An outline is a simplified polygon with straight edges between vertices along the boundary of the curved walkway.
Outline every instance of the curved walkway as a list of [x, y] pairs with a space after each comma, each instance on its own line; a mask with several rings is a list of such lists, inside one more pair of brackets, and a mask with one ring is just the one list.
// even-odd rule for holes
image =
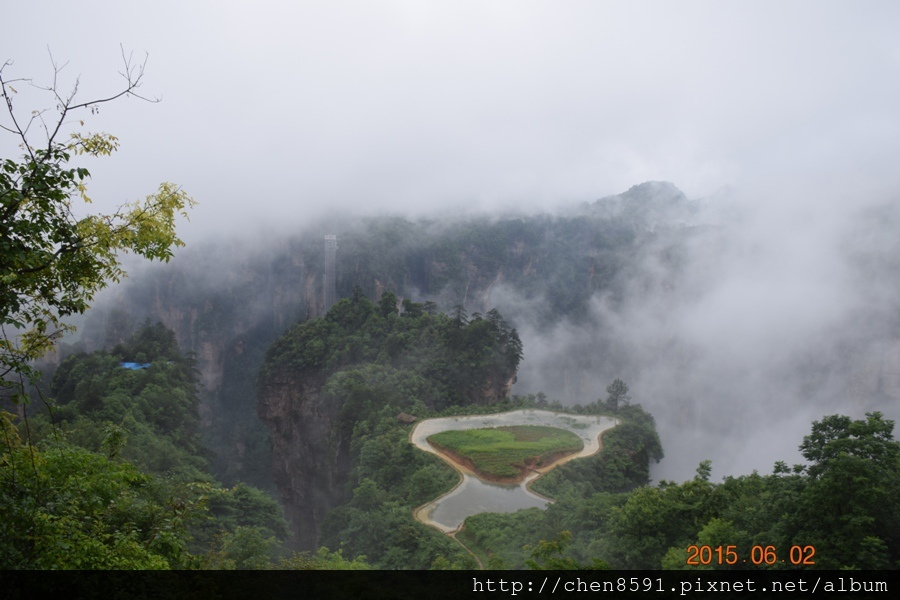
[[[518, 410], [505, 413], [449, 417], [423, 420], [414, 427], [410, 434], [410, 442], [420, 449], [436, 455], [449, 464], [460, 474], [460, 480], [452, 490], [414, 510], [414, 515], [417, 520], [440, 530], [454, 539], [471, 554], [476, 555], [454, 536], [460, 529], [468, 516], [485, 512], [511, 512], [530, 507], [545, 508], [552, 500], [529, 490], [533, 481], [553, 468], [570, 460], [595, 454], [602, 448], [600, 437], [603, 432], [618, 424], [618, 419], [606, 416], [569, 414], [538, 410]], [[555, 462], [532, 471], [522, 482], [515, 484], [498, 484], [484, 481], [475, 473], [434, 448], [426, 441], [429, 436], [443, 431], [474, 429], [510, 425], [545, 425], [568, 430], [580, 436], [584, 445], [581, 451], [564, 457]]]

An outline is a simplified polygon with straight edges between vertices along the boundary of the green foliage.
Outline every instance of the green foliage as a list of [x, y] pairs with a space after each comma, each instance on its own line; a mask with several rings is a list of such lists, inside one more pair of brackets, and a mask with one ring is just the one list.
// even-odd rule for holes
[[[208, 502], [208, 518], [198, 521], [191, 531], [193, 538], [190, 544], [191, 551], [198, 554], [206, 553], [205, 566], [211, 568], [263, 568], [278, 557], [283, 550], [281, 543], [287, 536], [287, 525], [280, 506], [274, 498], [266, 492], [239, 482], [231, 488], [213, 487]], [[250, 547], [256, 548], [258, 552], [248, 553]]]
[[[515, 329], [510, 328], [497, 311], [491, 311], [486, 319], [478, 317], [463, 325], [444, 314], [433, 314], [413, 308], [414, 303], [407, 303], [403, 319], [387, 308], [396, 304], [389, 296], [386, 304], [379, 309], [357, 289], [355, 294], [336, 303], [325, 318], [296, 324], [270, 347], [260, 374], [260, 385], [264, 386], [279, 373], [290, 372], [323, 380], [323, 393], [334, 398], [356, 397], [355, 404], [366, 404], [364, 387], [381, 397], [395, 389], [394, 398], [386, 400], [402, 406], [410, 406], [419, 400], [431, 409], [484, 402], [485, 389], [495, 390], [493, 400], [500, 400], [506, 382], [513, 378], [522, 355], [521, 342]], [[365, 419], [365, 414], [353, 409], [354, 418]]]
[[627, 394], [628, 390], [628, 386], [621, 380], [617, 378], [607, 387], [608, 396], [606, 400], [606, 406], [615, 413], [619, 411], [620, 403], [627, 402], [630, 398]]
[[410, 507], [393, 500], [387, 491], [382, 490], [377, 505], [341, 506], [331, 511], [322, 528], [321, 545], [331, 548], [340, 548], [349, 555], [358, 558], [367, 557], [373, 567], [380, 569], [428, 569], [441, 557], [464, 565], [468, 568], [475, 568], [474, 560], [457, 544], [447, 536], [432, 528], [413, 520]]
[[[210, 411], [204, 415], [203, 440], [213, 453], [211, 470], [226, 486], [242, 481], [265, 487], [272, 487], [272, 446], [267, 428], [257, 419], [256, 384], [267, 350], [295, 320], [315, 321], [321, 273], [323, 229], [336, 233], [341, 240], [337, 258], [337, 290], [340, 297], [352, 300], [355, 285], [374, 302], [376, 313], [386, 320], [387, 289], [399, 296], [415, 294], [401, 300], [400, 319], [413, 321], [464, 305], [469, 321], [480, 311], [482, 320], [491, 321], [490, 305], [511, 295], [493, 293], [507, 287], [527, 303], [500, 307], [505, 318], [515, 323], [519, 307], [528, 305], [529, 325], [539, 329], [566, 319], [577, 327], [589, 325], [590, 299], [598, 293], [615, 306], [626, 294], [623, 275], [653, 252], [660, 251], [660, 264], [670, 266], [680, 247], [660, 249], [659, 236], [636, 228], [631, 221], [589, 208], [558, 216], [480, 217], [457, 221], [412, 221], [393, 217], [347, 218], [310, 226], [306, 232], [264, 245], [246, 243], [233, 239], [213, 241], [179, 253], [178, 261], [130, 279], [122, 289], [122, 301], [104, 314], [95, 309], [88, 313], [84, 339], [102, 340], [108, 349], [129, 336], [134, 325], [148, 316], [156, 321], [164, 310], [167, 321], [195, 351], [214, 349], [221, 368], [211, 386], [201, 392]], [[431, 368], [449, 383], [432, 392], [434, 406], [420, 396], [421, 405], [439, 410], [453, 407], [452, 401], [471, 407], [471, 398], [485, 397], [476, 386], [466, 386], [466, 379], [502, 390], [509, 371], [487, 369], [480, 375], [471, 363], [486, 364], [483, 348], [460, 337], [460, 345], [471, 352], [454, 360], [434, 354]], [[408, 331], [394, 326], [380, 345], [381, 365], [429, 346]], [[620, 355], [611, 347], [608, 352], [586, 352], [577, 357], [558, 357], [571, 369], [591, 369], [600, 364], [615, 365]], [[309, 328], [309, 344], [304, 344], [298, 367], [324, 361], [329, 333]], [[542, 374], [548, 385], [560, 390], [564, 370], [550, 368]], [[508, 345], [507, 361], [521, 359], [521, 343]], [[406, 412], [421, 413], [414, 401]], [[679, 228], [679, 236], [690, 235], [686, 228]], [[490, 401], [502, 402], [497, 392]]]
[[0, 569], [156, 569], [183, 568], [190, 563], [186, 549], [187, 529], [204, 504], [206, 497], [203, 486], [168, 486], [128, 465], [68, 444], [58, 444], [44, 451], [19, 441], [18, 432], [4, 413], [3, 424], [6, 449], [0, 457], [0, 510], [5, 517], [0, 521]]
[[402, 302], [403, 310], [398, 316], [396, 297], [387, 291], [376, 306], [356, 287], [351, 296], [336, 303], [324, 318], [295, 325], [270, 347], [259, 377], [260, 391], [294, 377], [318, 388], [323, 410], [334, 414], [329, 435], [331, 446], [320, 450], [348, 462], [347, 472], [326, 475], [346, 480], [345, 503], [329, 513], [321, 527], [319, 544], [343, 550], [349, 558], [367, 556], [376, 568], [427, 568], [434, 563], [470, 564], [472, 558], [444, 535], [413, 520], [411, 509], [450, 489], [458, 481], [454, 471], [436, 457], [418, 451], [408, 442], [409, 426], [397, 421], [398, 412], [410, 412], [421, 418], [449, 406], [485, 404], [502, 399], [521, 359], [521, 340], [496, 311], [461, 322], [408, 299]]
[[613, 564], [627, 568], [644, 569], [659, 568], [668, 549], [673, 546], [687, 546], [687, 542], [714, 514], [713, 485], [698, 477], [692, 481], [677, 485], [646, 486], [632, 491], [623, 506], [614, 510], [610, 516], [608, 527], [611, 533], [606, 539], [604, 556]]
[[[193, 360], [182, 356], [172, 333], [160, 324], [147, 324], [111, 353], [73, 354], [57, 370], [50, 389], [59, 401], [52, 414], [34, 414], [28, 418], [29, 444], [22, 445], [11, 421], [7, 421], [6, 454], [0, 472], [13, 492], [3, 495], [4, 509], [14, 516], [3, 536], [19, 554], [3, 558], [11, 568], [266, 568], [282, 555], [287, 529], [279, 504], [267, 493], [243, 484], [223, 489], [208, 472], [198, 432], [196, 377]], [[139, 357], [151, 363], [149, 368], [137, 370], [122, 369], [121, 362]]]
[[800, 448], [803, 456], [812, 463], [808, 470], [810, 477], [817, 478], [835, 468], [834, 461], [852, 459], [860, 466], [868, 465], [872, 468], [892, 468], [900, 458], [900, 448], [893, 438], [893, 421], [883, 419], [883, 415], [878, 412], [866, 414], [866, 420], [853, 420], [849, 417], [841, 415], [834, 415], [826, 417], [821, 421], [813, 423], [811, 435], [805, 436]]
[[605, 562], [599, 559], [594, 559], [591, 565], [582, 565], [572, 558], [564, 556], [565, 550], [572, 538], [571, 532], [567, 530], [561, 532], [557, 538], [551, 541], [540, 540], [534, 548], [526, 547], [526, 550], [530, 550], [530, 558], [525, 562], [528, 568], [534, 570], [607, 570], [611, 567]]
[[471, 462], [476, 472], [489, 478], [514, 479], [521, 477], [529, 467], [539, 467], [565, 455], [580, 451], [584, 445], [578, 436], [568, 431], [546, 426], [515, 426], [484, 429], [474, 429], [458, 431], [446, 431], [429, 437], [427, 441], [440, 450], [451, 453], [455, 457]]
[[[182, 356], [172, 332], [161, 325], [147, 323], [126, 343], [115, 348], [112, 353], [75, 354], [66, 359], [57, 370], [49, 390], [58, 403], [53, 418], [70, 441], [94, 451], [111, 451], [109, 444], [116, 443], [115, 455], [133, 463], [147, 472], [175, 475], [185, 480], [208, 479], [199, 432], [198, 398], [196, 392], [196, 374], [193, 360]], [[134, 361], [137, 356], [142, 356], [151, 363], [149, 368], [137, 370], [122, 369], [121, 362]], [[50, 415], [37, 416], [40, 431], [40, 421]]]
[[365, 420], [356, 422], [352, 447], [357, 458], [351, 502], [330, 511], [322, 526], [320, 545], [342, 549], [346, 555], [355, 559], [366, 556], [373, 567], [383, 569], [410, 568], [427, 569], [440, 557], [472, 568], [470, 556], [444, 534], [413, 520], [412, 509], [451, 489], [457, 482], [457, 474], [437, 457], [417, 450], [408, 442], [409, 426], [397, 422], [395, 409], [389, 406]]
[[[529, 510], [503, 515], [481, 514], [467, 518], [464, 529], [456, 535], [482, 558], [483, 562], [493, 561], [509, 568], [524, 568], [529, 560], [535, 560], [522, 547], [541, 548], [541, 541], [557, 539], [561, 531], [573, 532], [571, 540], [566, 541], [566, 560], [571, 568], [599, 568], [607, 561], [615, 566], [610, 556], [614, 550], [607, 542], [605, 531], [629, 497], [625, 492], [648, 483], [649, 461], [661, 458], [661, 448], [652, 417], [637, 404], [622, 406], [619, 414], [620, 424], [603, 434], [600, 452], [594, 456], [568, 462], [553, 469], [534, 482], [531, 489], [557, 499], [544, 510]], [[609, 413], [609, 409], [602, 401], [582, 408], [581, 412], [589, 414]], [[547, 401], [536, 396], [532, 398], [522, 398], [518, 401], [532, 406]]]
[[[22, 127], [14, 107], [15, 90], [2, 75], [9, 62], [0, 68], [0, 88], [11, 120], [4, 127], [25, 152], [21, 159], [0, 159], [0, 323], [4, 332], [0, 344], [0, 386], [6, 390], [14, 404], [26, 400], [26, 383], [36, 381], [37, 375], [30, 363], [50, 350], [63, 332], [73, 329], [63, 319], [84, 312], [95, 294], [111, 281], [119, 281], [125, 274], [118, 255], [131, 252], [147, 258], [168, 261], [174, 247], [184, 245], [175, 232], [175, 219], [195, 203], [175, 184], [165, 183], [144, 201], [124, 205], [111, 214], [89, 214], [83, 217], [83, 203], [90, 203], [85, 183], [90, 176], [88, 169], [70, 164], [77, 155], [96, 157], [112, 154], [118, 147], [117, 137], [100, 133], [72, 133], [67, 142], [60, 139], [63, 126], [71, 122], [71, 113], [87, 108], [93, 103], [74, 103], [75, 93], [64, 97], [51, 88], [59, 113], [57, 122], [44, 123], [48, 138], [37, 143], [30, 139], [27, 126]], [[132, 94], [141, 77], [126, 61], [127, 94]], [[32, 120], [43, 112], [35, 111]]]
[[215, 548], [209, 551], [201, 563], [204, 569], [229, 570], [259, 570], [269, 568], [275, 558], [280, 548], [280, 543], [276, 538], [266, 535], [264, 528], [239, 526], [232, 531], [224, 531], [217, 536]]
[[315, 554], [307, 553], [295, 553], [291, 556], [283, 559], [278, 563], [277, 568], [283, 570], [369, 570], [373, 568], [366, 562], [364, 555], [357, 557], [351, 561], [343, 557], [342, 551], [331, 552], [328, 548], [320, 547]]
[[[776, 465], [776, 473], [768, 476], [752, 475], [726, 479], [721, 485], [708, 482], [709, 461], [702, 462], [695, 480], [677, 485], [664, 482], [657, 488], [643, 488], [632, 493], [623, 508], [613, 512], [606, 528], [603, 546], [609, 561], [616, 566], [631, 568], [686, 568], [685, 549], [690, 545], [733, 546], [736, 554], [748, 563], [694, 565], [698, 568], [798, 568], [790, 562], [790, 548], [815, 548], [812, 567], [824, 569], [859, 568], [897, 568], [900, 551], [900, 515], [897, 508], [900, 444], [892, 439], [893, 422], [884, 420], [879, 413], [870, 413], [862, 421], [835, 415], [814, 423], [800, 448], [811, 465], [790, 470], [782, 463]], [[779, 560], [753, 566], [750, 559], [753, 546], [776, 548]]]
[[[639, 404], [621, 406], [616, 416], [622, 421], [615, 427], [602, 434], [602, 450], [595, 456], [568, 462], [541, 477], [534, 485], [534, 491], [557, 498], [572, 495], [582, 497], [601, 492], [624, 492], [639, 486], [649, 484], [649, 471], [651, 462], [657, 462], [663, 458], [663, 452], [652, 415], [643, 410]], [[584, 408], [584, 412], [591, 414], [606, 411], [605, 407], [598, 403]]]
[[[718, 484], [710, 481], [711, 461], [701, 461], [694, 479], [679, 484], [664, 481], [655, 487], [644, 484], [627, 492], [616, 489], [625, 471], [637, 476], [644, 469], [624, 468], [617, 474], [594, 469], [602, 463], [615, 469], [625, 447], [613, 435], [624, 431], [636, 448], [644, 447], [642, 461], [656, 451], [658, 440], [645, 429], [653, 423], [635, 404], [619, 409], [635, 418], [629, 429], [627, 420], [603, 436], [603, 449], [595, 458], [569, 462], [551, 471], [535, 483], [543, 493], [553, 494], [558, 500], [544, 511], [532, 510], [506, 515], [481, 514], [469, 518], [458, 537], [485, 561], [514, 568], [522, 567], [577, 568], [600, 558], [616, 569], [694, 569], [801, 568], [791, 563], [790, 547], [816, 548], [810, 568], [898, 568], [900, 513], [897, 508], [900, 444], [892, 439], [893, 423], [874, 412], [859, 420], [833, 415], [812, 424], [812, 433], [804, 438], [801, 450], [811, 464], [792, 468], [777, 462], [774, 474], [728, 477]], [[730, 565], [715, 558], [707, 564], [687, 565], [689, 545], [729, 548], [742, 560]], [[778, 560], [754, 565], [751, 559], [754, 546], [776, 548]]]
[[885, 420], [880, 412], [868, 413], [865, 420], [853, 420], [845, 416], [833, 415], [813, 424], [811, 435], [805, 437], [800, 449], [806, 459], [813, 463], [806, 469], [809, 480], [800, 497], [793, 539], [815, 545], [823, 568], [882, 568], [895, 567], [900, 556], [900, 512], [896, 500], [900, 495], [900, 444], [893, 439], [893, 421]]
[[703, 460], [698, 466], [696, 473], [695, 479], [708, 482], [711, 475], [712, 465], [712, 461], [708, 460]]

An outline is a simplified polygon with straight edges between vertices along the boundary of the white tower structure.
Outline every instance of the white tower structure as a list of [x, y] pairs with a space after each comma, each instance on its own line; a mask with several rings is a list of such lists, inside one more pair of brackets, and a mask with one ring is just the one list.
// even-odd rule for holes
[[336, 301], [336, 261], [337, 239], [335, 235], [324, 235], [324, 241], [325, 259], [324, 263], [323, 286], [324, 312], [326, 313], [333, 306]]

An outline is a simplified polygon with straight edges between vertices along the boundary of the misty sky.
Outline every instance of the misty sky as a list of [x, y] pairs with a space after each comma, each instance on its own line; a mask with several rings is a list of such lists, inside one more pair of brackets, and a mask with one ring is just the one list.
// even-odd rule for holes
[[[105, 206], [145, 197], [164, 179], [178, 182], [201, 203], [182, 232], [189, 241], [202, 234], [227, 232], [255, 221], [292, 226], [325, 208], [423, 213], [435, 210], [551, 207], [617, 193], [645, 180], [671, 180], [690, 197], [704, 197], [725, 186], [765, 190], [807, 180], [848, 195], [895, 188], [900, 144], [900, 6], [895, 2], [676, 2], [153, 2], [17, 2], [4, 5], [0, 60], [13, 60], [3, 77], [30, 77], [45, 85], [52, 74], [47, 47], [65, 68], [61, 82], [65, 90], [81, 75], [79, 99], [86, 100], [117, 91], [121, 44], [139, 60], [150, 53], [142, 93], [163, 98], [155, 105], [131, 99], [101, 106], [98, 116], [85, 115], [87, 129], [119, 135], [123, 147], [114, 158], [90, 162], [95, 200]], [[53, 104], [18, 87], [17, 108], [24, 114]], [[0, 146], [5, 156], [16, 152], [7, 135]]]
[[[619, 331], [636, 368], [624, 374], [595, 369], [588, 401], [600, 397], [611, 376], [626, 376], [641, 401], [658, 417], [669, 467], [658, 476], [689, 478], [700, 459], [713, 458], [719, 472], [768, 470], [775, 459], [794, 460], [797, 445], [828, 403], [845, 405], [846, 382], [822, 378], [813, 389], [794, 374], [811, 363], [828, 373], [845, 361], [838, 350], [849, 347], [863, 366], [900, 354], [897, 339], [879, 339], [879, 318], [896, 313], [897, 286], [886, 278], [858, 273], [850, 252], [890, 255], [897, 243], [893, 225], [867, 211], [898, 200], [900, 167], [900, 2], [881, 2], [496, 2], [11, 2], [4, 6], [0, 61], [11, 60], [3, 79], [30, 77], [45, 86], [53, 75], [47, 48], [64, 68], [59, 85], [66, 92], [80, 74], [80, 102], [121, 90], [121, 43], [138, 64], [149, 53], [142, 94], [163, 99], [155, 105], [132, 98], [102, 105], [98, 114], [81, 113], [86, 130], [115, 133], [123, 146], [114, 157], [90, 161], [92, 197], [103, 210], [150, 195], [162, 181], [176, 181], [200, 203], [179, 230], [188, 243], [211, 237], [305, 228], [324, 211], [349, 210], [358, 215], [384, 211], [412, 215], [557, 207], [616, 194], [649, 179], [671, 181], [691, 198], [706, 198], [721, 190], [738, 205], [719, 245], [689, 251], [686, 284], [671, 297], [635, 297], [622, 313], [611, 314], [598, 295], [591, 308], [611, 336]], [[541, 388], [540, 371], [572, 347], [590, 355], [595, 334], [566, 327], [538, 333], [523, 323], [526, 354], [521, 376]], [[53, 108], [53, 101], [18, 82], [15, 109], [25, 119], [32, 109]], [[18, 155], [13, 138], [0, 134], [2, 156]], [[858, 417], [865, 406], [839, 406]], [[722, 427], [703, 441], [710, 424]], [[685, 356], [657, 350], [673, 346]], [[860, 334], [859, 322], [876, 325]]]

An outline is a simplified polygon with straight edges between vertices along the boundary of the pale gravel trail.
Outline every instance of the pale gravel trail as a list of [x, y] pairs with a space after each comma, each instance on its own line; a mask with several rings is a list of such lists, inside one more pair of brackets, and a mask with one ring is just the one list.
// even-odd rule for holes
[[[618, 424], [618, 419], [606, 416], [588, 415], [578, 415], [537, 410], [519, 410], [489, 415], [471, 415], [422, 420], [410, 432], [410, 442], [420, 449], [436, 455], [449, 464], [460, 474], [460, 480], [454, 488], [442, 496], [415, 509], [414, 517], [422, 523], [436, 528], [451, 537], [473, 556], [483, 569], [480, 559], [455, 536], [462, 528], [465, 517], [482, 512], [511, 512], [528, 507], [546, 507], [552, 500], [531, 491], [530, 487], [534, 480], [559, 465], [571, 460], [596, 454], [602, 447], [601, 437], [604, 432]], [[463, 430], [508, 425], [545, 425], [567, 430], [579, 435], [584, 445], [583, 450], [564, 457], [553, 463], [532, 471], [522, 482], [511, 486], [499, 486], [482, 481], [474, 472], [433, 448], [426, 440], [430, 435], [450, 430]], [[465, 506], [467, 489], [490, 493], [485, 486], [510, 490], [515, 495], [512, 508], [503, 505], [491, 506], [486, 509], [454, 515], [452, 519], [443, 514], [435, 515], [446, 501], [454, 502], [457, 507]]]

